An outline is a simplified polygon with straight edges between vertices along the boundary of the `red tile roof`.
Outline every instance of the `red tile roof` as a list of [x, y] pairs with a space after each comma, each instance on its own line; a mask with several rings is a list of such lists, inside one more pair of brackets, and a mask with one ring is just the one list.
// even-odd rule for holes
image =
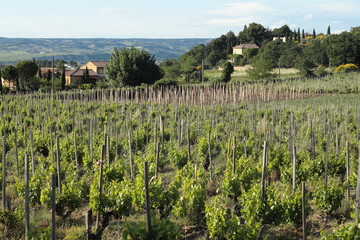
[[95, 66], [100, 67], [105, 67], [106, 64], [107, 66], [108, 62], [109, 61], [89, 61], [92, 62]]
[[235, 49], [240, 49], [255, 48], [260, 48], [255, 44], [251, 44], [247, 43], [249, 44], [241, 44], [234, 47], [232, 48]]
[[[65, 74], [67, 76], [83, 76], [83, 73], [84, 69], [80, 69], [78, 70], [67, 70]], [[88, 69], [89, 73], [89, 77], [99, 77], [99, 74], [98, 74], [92, 70], [90, 69]]]

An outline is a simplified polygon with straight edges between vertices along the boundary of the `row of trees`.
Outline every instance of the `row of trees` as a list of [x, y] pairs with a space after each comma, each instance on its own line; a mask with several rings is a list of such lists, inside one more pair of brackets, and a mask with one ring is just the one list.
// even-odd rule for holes
[[27, 89], [31, 88], [34, 84], [34, 78], [38, 71], [38, 67], [36, 63], [33, 61], [19, 61], [15, 66], [11, 65], [4, 66], [1, 70], [1, 76], [2, 78], [7, 80], [8, 81], [8, 85], [10, 88], [11, 84], [16, 84], [16, 86], [20, 89]]

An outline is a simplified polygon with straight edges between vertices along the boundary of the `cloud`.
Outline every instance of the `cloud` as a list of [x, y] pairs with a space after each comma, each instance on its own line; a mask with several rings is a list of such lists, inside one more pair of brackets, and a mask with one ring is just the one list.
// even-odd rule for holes
[[246, 3], [226, 4], [222, 4], [223, 8], [218, 10], [215, 10], [208, 13], [215, 15], [219, 15], [231, 17], [237, 17], [241, 16], [250, 15], [267, 12], [273, 12], [277, 9], [274, 8], [261, 3], [251, 2], [244, 2]]
[[308, 21], [313, 19], [313, 15], [311, 14], [306, 15], [304, 16], [304, 20]]
[[210, 11], [206, 13], [212, 18], [206, 22], [209, 24], [214, 25], [225, 25], [238, 26], [242, 26], [251, 22], [261, 22], [262, 20], [261, 16], [271, 13], [276, 12], [276, 9], [270, 6], [261, 3], [251, 2], [244, 2], [246, 3], [226, 4], [222, 4], [222, 9]]
[[329, 3], [319, 4], [315, 4], [312, 6], [315, 10], [319, 12], [330, 13], [343, 13], [347, 14], [352, 13], [357, 13], [358, 9], [360, 6], [360, 4], [357, 4], [349, 2], [342, 2], [340, 3]]
[[118, 8], [104, 8], [100, 10], [100, 13], [105, 14], [129, 14], [133, 13], [133, 10]]

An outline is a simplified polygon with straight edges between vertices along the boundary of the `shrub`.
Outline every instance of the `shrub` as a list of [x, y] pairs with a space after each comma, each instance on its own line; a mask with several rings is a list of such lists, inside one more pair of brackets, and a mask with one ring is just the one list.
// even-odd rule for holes
[[334, 72], [337, 73], [343, 73], [357, 71], [359, 70], [358, 66], [354, 64], [350, 63], [349, 64], [341, 65], [336, 68], [335, 68]]
[[162, 79], [157, 81], [152, 85], [157, 87], [164, 86], [177, 86], [178, 84], [179, 83], [175, 80], [167, 79]]

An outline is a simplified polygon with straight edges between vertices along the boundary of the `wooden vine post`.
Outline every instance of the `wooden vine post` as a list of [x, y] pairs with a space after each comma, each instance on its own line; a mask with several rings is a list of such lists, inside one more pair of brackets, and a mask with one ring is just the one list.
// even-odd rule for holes
[[61, 159], [60, 153], [59, 138], [60, 137], [56, 136], [56, 149], [57, 165], [57, 177], [59, 190], [59, 194], [63, 193], [62, 192], [61, 175], [61, 170], [60, 157]]
[[147, 229], [148, 239], [152, 239], [152, 233], [151, 216], [150, 198], [149, 191], [149, 186], [148, 169], [148, 164], [147, 160], [144, 164], [144, 174], [145, 192], [146, 207], [147, 225]]
[[268, 142], [266, 141], [264, 141], [263, 158], [262, 170], [261, 181], [261, 201], [263, 201], [265, 200], [265, 196], [266, 180], [266, 174], [267, 160]]
[[211, 141], [210, 130], [208, 133], [208, 146], [209, 162], [209, 166], [210, 180], [212, 181], [213, 176], [212, 167], [212, 161], [211, 146]]
[[54, 240], [56, 239], [56, 221], [55, 217], [56, 209], [56, 175], [54, 174], [52, 174], [52, 189], [51, 196], [52, 214], [52, 226], [51, 239]]
[[350, 164], [349, 143], [350, 142], [346, 141], [346, 177], [347, 185], [346, 198], [349, 202], [350, 198]]
[[292, 159], [293, 171], [292, 184], [292, 188], [294, 194], [296, 190], [296, 146], [293, 146], [292, 155]]
[[303, 240], [306, 240], [307, 236], [306, 231], [306, 193], [305, 182], [302, 182], [302, 220], [303, 236]]
[[3, 210], [6, 210], [7, 208], [7, 204], [6, 187], [6, 138], [4, 135], [2, 138], [2, 206]]
[[28, 156], [29, 155], [25, 154], [25, 239], [27, 240], [30, 229], [30, 206], [29, 189], [29, 167]]
[[234, 136], [233, 149], [233, 157], [232, 161], [233, 167], [233, 176], [235, 175], [236, 169], [236, 146], [237, 148], [236, 141], [236, 136]]
[[29, 132], [30, 144], [31, 157], [32, 163], [32, 175], [36, 174], [35, 173], [35, 165], [34, 152], [34, 148], [33, 135], [32, 131]]
[[358, 169], [357, 181], [356, 190], [355, 208], [355, 221], [356, 227], [359, 222], [359, 211], [360, 195], [360, 145], [359, 143], [359, 148]]
[[[99, 202], [100, 206], [102, 205], [102, 201], [103, 187], [103, 165], [106, 157], [106, 145], [103, 145], [102, 148], [101, 154], [101, 158], [99, 162], [99, 181], [98, 185], [99, 189]], [[99, 225], [100, 215], [98, 214], [97, 213], [96, 226], [97, 231], [99, 227]]]

